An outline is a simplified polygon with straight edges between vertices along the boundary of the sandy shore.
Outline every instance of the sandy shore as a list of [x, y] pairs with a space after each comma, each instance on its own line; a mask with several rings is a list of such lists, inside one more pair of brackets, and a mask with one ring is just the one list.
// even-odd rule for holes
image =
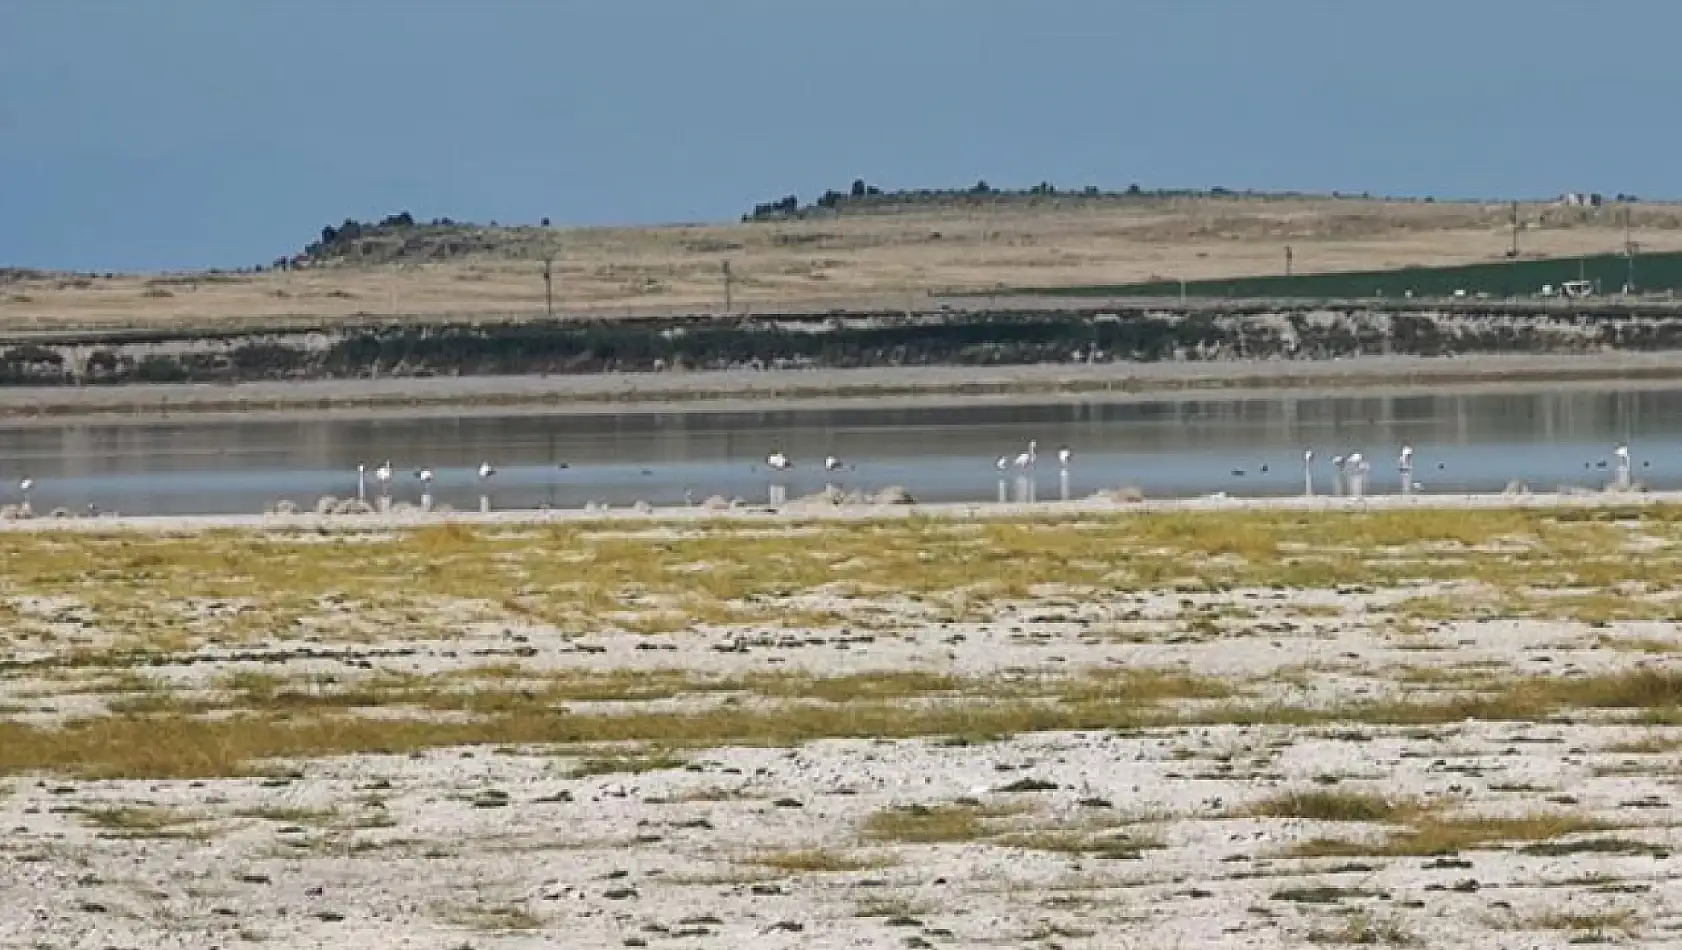
[[1368, 357], [1323, 361], [1255, 361], [995, 367], [921, 367], [784, 371], [734, 371], [534, 377], [400, 378], [221, 385], [149, 384], [102, 388], [0, 387], [0, 416], [16, 419], [96, 416], [152, 418], [162, 415], [279, 412], [457, 410], [579, 412], [668, 411], [691, 408], [763, 408], [769, 399], [781, 406], [867, 404], [879, 401], [968, 402], [982, 398], [1156, 398], [1180, 394], [1238, 396], [1291, 390], [1368, 391], [1380, 388], [1509, 386], [1531, 384], [1601, 386], [1611, 383], [1658, 385], [1682, 381], [1682, 352], [1666, 353], [1603, 353], [1562, 356], [1496, 355], [1458, 358]]

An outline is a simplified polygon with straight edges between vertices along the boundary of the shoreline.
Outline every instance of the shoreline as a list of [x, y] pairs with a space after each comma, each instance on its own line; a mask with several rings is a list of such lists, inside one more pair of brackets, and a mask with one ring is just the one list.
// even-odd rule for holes
[[362, 515], [320, 515], [308, 510], [292, 514], [110, 516], [0, 520], [0, 532], [79, 531], [97, 533], [131, 532], [186, 535], [218, 531], [275, 532], [300, 531], [362, 533], [459, 525], [473, 527], [526, 527], [550, 525], [635, 524], [658, 526], [685, 524], [742, 527], [756, 525], [791, 526], [809, 522], [862, 523], [920, 518], [944, 521], [969, 521], [1053, 519], [1069, 516], [1161, 515], [1224, 512], [1246, 513], [1295, 512], [1330, 514], [1408, 511], [1631, 508], [1682, 505], [1682, 490], [1660, 492], [1612, 491], [1439, 494], [1344, 496], [1209, 496], [1124, 502], [1101, 495], [1079, 500], [1020, 503], [967, 502], [836, 505], [819, 502], [793, 502], [779, 507], [751, 505], [736, 508], [672, 507], [601, 509], [514, 509], [487, 513], [467, 511], [427, 512], [408, 510]]
[[203, 419], [300, 412], [354, 414], [456, 411], [566, 413], [762, 410], [769, 399], [782, 408], [824, 408], [909, 403], [935, 405], [989, 399], [1098, 397], [1108, 401], [1186, 397], [1239, 398], [1305, 391], [1390, 390], [1449, 387], [1465, 391], [1524, 386], [1654, 386], [1682, 382], [1682, 350], [1651, 353], [1605, 352], [1570, 355], [1485, 355], [1454, 357], [1368, 356], [1318, 361], [1239, 361], [1164, 363], [1045, 364], [997, 367], [915, 366], [865, 369], [749, 370], [538, 376], [417, 377], [224, 384], [133, 384], [105, 387], [0, 387], [0, 419], [11, 424], [33, 421], [61, 423], [85, 419], [151, 421], [179, 416]]

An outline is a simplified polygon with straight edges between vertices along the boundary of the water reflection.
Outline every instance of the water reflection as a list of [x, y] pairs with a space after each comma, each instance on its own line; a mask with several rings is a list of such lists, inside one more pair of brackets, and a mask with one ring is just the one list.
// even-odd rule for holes
[[[1155, 497], [1226, 491], [1234, 495], [1313, 493], [1319, 478], [1341, 493], [1357, 486], [1332, 459], [1360, 452], [1372, 471], [1363, 488], [1375, 492], [1496, 490], [1516, 479], [1544, 491], [1566, 483], [1596, 487], [1625, 478], [1658, 488], [1682, 485], [1682, 389], [1598, 392], [1412, 393], [1366, 397], [1206, 398], [1117, 403], [1099, 401], [927, 408], [774, 409], [723, 412], [295, 419], [73, 423], [0, 428], [0, 500], [16, 503], [20, 478], [33, 477], [35, 510], [62, 505], [79, 511], [89, 503], [130, 513], [254, 512], [284, 496], [309, 506], [322, 494], [418, 503], [422, 495], [457, 508], [559, 506], [695, 503], [714, 495], [757, 502], [818, 492], [837, 480], [823, 465], [828, 454], [849, 460], [845, 488], [863, 492], [898, 484], [925, 501], [1078, 496], [1130, 484]], [[1072, 447], [1077, 454], [1069, 467], [1009, 465], [1030, 441]], [[378, 478], [374, 468], [388, 459], [397, 473], [429, 468], [435, 479]], [[787, 452], [795, 467], [771, 473], [764, 464], [769, 451]], [[1632, 446], [1629, 463], [1615, 463], [1613, 448], [1624, 439]], [[479, 478], [479, 465], [495, 459], [495, 478]], [[1397, 462], [1402, 446], [1414, 448], [1405, 470]]]

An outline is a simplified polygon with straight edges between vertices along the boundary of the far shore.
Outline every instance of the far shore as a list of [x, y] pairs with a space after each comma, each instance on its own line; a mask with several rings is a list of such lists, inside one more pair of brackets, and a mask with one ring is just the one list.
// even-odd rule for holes
[[144, 421], [176, 416], [249, 418], [261, 414], [376, 414], [449, 411], [459, 413], [600, 413], [864, 406], [972, 404], [976, 401], [1075, 398], [1117, 401], [1196, 396], [1247, 398], [1313, 390], [1374, 396], [1424, 387], [1468, 392], [1569, 385], [1575, 388], [1662, 386], [1682, 382], [1682, 351], [1649, 353], [1606, 352], [1571, 355], [1486, 355], [1455, 357], [1374, 356], [1318, 361], [1225, 361], [1161, 363], [1063, 364], [990, 367], [916, 366], [865, 369], [751, 370], [537, 376], [415, 377], [231, 384], [143, 384], [103, 387], [0, 387], [0, 417], [12, 425], [36, 420], [55, 424], [85, 418]]

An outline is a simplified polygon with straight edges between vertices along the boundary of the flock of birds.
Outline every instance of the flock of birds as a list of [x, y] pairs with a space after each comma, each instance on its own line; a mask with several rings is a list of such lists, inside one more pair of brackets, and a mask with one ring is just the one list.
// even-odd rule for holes
[[[1037, 464], [1037, 441], [1030, 439], [1026, 449], [1015, 457], [1001, 456], [997, 459], [996, 467], [1002, 473], [1012, 466], [1019, 470], [1032, 470]], [[766, 457], [766, 466], [778, 472], [791, 470], [795, 466], [789, 456], [780, 451], [775, 451]], [[829, 455], [824, 458], [823, 468], [830, 473], [853, 468], [834, 455]], [[1067, 469], [1073, 457], [1071, 448], [1064, 446], [1058, 450], [1057, 457], [1061, 467]]]
[[[379, 486], [381, 497], [389, 497], [390, 489], [395, 473], [391, 460], [387, 459], [373, 471], [373, 476]], [[488, 491], [497, 470], [489, 461], [482, 461], [477, 470], [478, 478], [483, 490]], [[435, 477], [433, 470], [426, 467], [415, 469], [414, 476], [421, 484], [423, 496], [430, 495], [430, 489]], [[364, 462], [357, 465], [358, 481], [357, 500], [366, 500], [368, 468]]]
[[[1334, 474], [1334, 494], [1361, 495], [1365, 493], [1371, 464], [1359, 450], [1331, 457]], [[1000, 455], [994, 464], [1001, 477], [1013, 469], [1027, 477], [1036, 471], [1038, 462], [1038, 441], [1029, 440], [1025, 449], [1015, 456]], [[1423, 491], [1422, 483], [1414, 479], [1414, 448], [1404, 443], [1396, 459], [1402, 494]], [[1614, 487], [1627, 490], [1631, 484], [1631, 458], [1628, 443], [1619, 443], [1613, 450], [1615, 478]], [[1304, 492], [1309, 496], [1315, 495], [1313, 463], [1316, 457], [1312, 448], [1303, 451]], [[791, 457], [777, 450], [765, 458], [767, 466], [778, 473], [794, 468]], [[1065, 444], [1057, 450], [1056, 457], [1065, 485], [1073, 456], [1072, 449]], [[824, 461], [824, 469], [833, 472], [846, 467], [838, 457], [829, 454]], [[1603, 461], [1598, 463], [1585, 462], [1584, 467], [1606, 468], [1607, 464]], [[1246, 469], [1236, 468], [1230, 472], [1234, 477], [1245, 477]], [[1258, 470], [1263, 474], [1269, 473], [1269, 466], [1263, 463]], [[1438, 462], [1437, 470], [1445, 470], [1445, 464]]]

